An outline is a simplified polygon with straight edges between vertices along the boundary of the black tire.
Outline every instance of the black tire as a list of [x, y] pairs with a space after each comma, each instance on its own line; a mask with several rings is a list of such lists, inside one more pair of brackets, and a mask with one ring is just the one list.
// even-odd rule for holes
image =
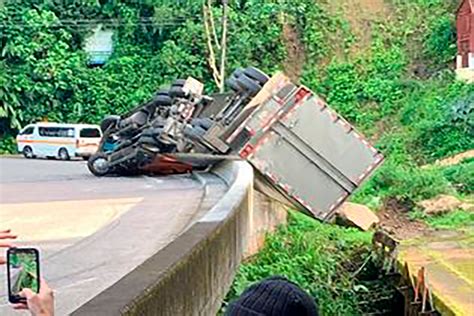
[[155, 94], [155, 96], [169, 96], [169, 88], [165, 88], [158, 90]]
[[143, 126], [147, 122], [149, 115], [150, 114], [146, 111], [141, 110], [133, 114], [128, 118], [125, 120], [127, 124], [131, 124], [132, 123], [137, 125], [138, 126]]
[[26, 146], [24, 147], [22, 152], [24, 156], [26, 159], [30, 159], [34, 158], [34, 154], [32, 148], [30, 146]]
[[163, 130], [163, 128], [159, 128], [153, 127], [155, 128], [149, 128], [142, 131], [141, 136], [155, 137], [159, 137], [161, 134]]
[[198, 140], [207, 132], [201, 127], [197, 126], [192, 128], [187, 128], [184, 130], [185, 136], [192, 140]]
[[256, 94], [262, 87], [254, 80], [249, 78], [245, 75], [241, 75], [237, 80], [238, 85], [242, 88], [247, 91], [252, 95]]
[[170, 90], [170, 96], [173, 98], [182, 98], [186, 96], [186, 94], [182, 88], [183, 87], [177, 86], [172, 86]]
[[85, 161], [88, 161], [90, 157], [88, 156], [84, 156], [81, 158]]
[[244, 69], [242, 68], [237, 68], [237, 70], [236, 68], [232, 74], [231, 73], [231, 78], [235, 78], [235, 79], [239, 77], [244, 73]]
[[262, 85], [262, 86], [269, 80], [269, 76], [260, 70], [254, 67], [248, 67], [244, 70], [244, 74], [248, 77], [256, 81]]
[[121, 118], [120, 116], [116, 115], [108, 115], [110, 116], [106, 116], [102, 121], [100, 125], [100, 128], [103, 133], [110, 127], [114, 125], [117, 125]]
[[141, 136], [138, 141], [138, 143], [143, 144], [148, 144], [157, 146], [158, 144], [157, 140], [154, 138], [150, 136]]
[[226, 82], [227, 86], [232, 90], [236, 92], [239, 92], [241, 89], [237, 82], [238, 79], [233, 76], [226, 80]]
[[186, 79], [178, 79], [174, 81], [172, 85], [172, 87], [183, 87], [185, 85], [186, 81]]
[[209, 118], [196, 118], [198, 119], [194, 119], [194, 125], [200, 127], [205, 130], [207, 130], [211, 127], [214, 122]]
[[90, 157], [87, 164], [89, 171], [93, 174], [98, 177], [101, 177], [107, 175], [110, 171], [110, 167], [109, 169], [107, 155], [103, 153], [96, 153]]
[[60, 160], [64, 160], [65, 161], [70, 160], [70, 156], [66, 148], [60, 148], [58, 152], [58, 157]]
[[161, 106], [168, 106], [172, 104], [172, 98], [171, 98], [168, 93], [167, 95], [159, 95], [155, 97], [154, 102], [156, 105]]

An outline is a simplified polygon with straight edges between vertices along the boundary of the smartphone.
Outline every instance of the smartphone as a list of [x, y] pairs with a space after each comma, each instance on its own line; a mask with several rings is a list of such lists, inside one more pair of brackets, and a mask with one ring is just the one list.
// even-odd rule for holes
[[36, 248], [9, 248], [7, 251], [7, 273], [9, 302], [14, 303], [25, 302], [25, 299], [19, 296], [19, 293], [25, 288], [29, 288], [34, 292], [39, 293], [40, 287], [40, 275], [39, 252]]

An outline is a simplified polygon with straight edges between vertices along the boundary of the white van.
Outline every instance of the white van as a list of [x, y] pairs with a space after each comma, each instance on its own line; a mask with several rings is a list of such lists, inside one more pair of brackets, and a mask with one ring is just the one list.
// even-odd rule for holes
[[26, 158], [43, 157], [55, 157], [64, 160], [68, 160], [72, 157], [81, 157], [86, 159], [96, 152], [101, 139], [102, 134], [99, 125], [79, 124], [47, 123], [38, 123], [28, 125], [21, 130], [16, 139], [18, 147], [18, 151], [22, 153]]

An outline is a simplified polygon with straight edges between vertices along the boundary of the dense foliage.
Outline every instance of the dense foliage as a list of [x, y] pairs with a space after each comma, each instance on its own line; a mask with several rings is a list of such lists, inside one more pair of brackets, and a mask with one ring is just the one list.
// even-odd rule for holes
[[470, 211], [462, 210], [452, 210], [451, 212], [429, 216], [422, 212], [418, 211], [411, 213], [411, 217], [415, 219], [420, 219], [425, 221], [429, 225], [434, 228], [438, 229], [461, 230], [465, 231], [470, 234], [473, 234], [472, 228], [474, 225], [474, 212]]
[[[455, 45], [454, 14], [457, 0], [385, 0], [385, 14], [373, 20], [370, 29], [358, 29], [359, 25], [346, 17], [345, 1], [311, 0], [232, 0], [230, 6], [228, 69], [250, 64], [270, 73], [279, 69], [302, 68], [300, 81], [327, 99], [329, 104], [366, 134], [386, 156], [386, 163], [352, 199], [378, 209], [388, 197], [411, 203], [443, 193], [466, 195], [473, 194], [474, 165], [472, 161], [445, 168], [420, 168], [441, 158], [474, 148], [474, 86], [455, 81], [453, 72]], [[14, 137], [20, 126], [40, 120], [97, 123], [107, 113], [122, 113], [151, 97], [154, 91], [176, 78], [191, 75], [205, 82], [208, 90], [215, 89], [207, 62], [207, 51], [202, 20], [202, 1], [186, 0], [107, 1], [83, 0], [65, 1], [51, 0], [0, 1], [0, 154], [15, 151]], [[343, 267], [360, 245], [365, 250], [369, 241], [367, 235], [319, 224], [293, 215], [288, 226], [270, 238], [263, 252], [252, 262], [242, 267], [230, 294], [233, 298], [250, 283], [270, 274], [284, 274], [318, 297], [323, 313], [330, 315], [355, 314], [360, 313], [358, 284]], [[85, 39], [98, 24], [114, 31], [114, 51], [106, 66], [88, 68], [88, 57], [83, 50]], [[282, 31], [284, 23], [293, 28], [305, 60], [289, 60]], [[457, 212], [450, 218], [437, 218], [431, 223], [438, 227], [473, 219], [471, 215]], [[220, 4], [215, 2], [213, 12], [217, 22], [220, 17]], [[357, 37], [360, 33], [370, 34], [368, 41]]]
[[[319, 298], [320, 306], [325, 314], [331, 315], [344, 314], [354, 314], [356, 298], [353, 294], [353, 287], [346, 271], [341, 274], [341, 265], [350, 260], [349, 249], [355, 250], [363, 245], [367, 246], [370, 241], [370, 235], [354, 232], [346, 234], [344, 229], [331, 227], [311, 221], [297, 214], [292, 214], [289, 220], [289, 225], [280, 229], [278, 233], [268, 237], [264, 248], [251, 263], [241, 267], [228, 299], [232, 299], [252, 283], [272, 275], [284, 275], [304, 288], [309, 290], [312, 295]], [[351, 298], [351, 304], [347, 304], [347, 298]], [[338, 303], [341, 299], [343, 304]]]
[[[322, 315], [356, 315], [361, 313], [380, 312], [386, 308], [390, 308], [387, 303], [391, 294], [387, 284], [377, 289], [376, 293], [371, 293], [373, 300], [377, 296], [385, 296], [385, 300], [380, 309], [367, 309], [365, 305], [368, 293], [381, 283], [377, 281], [377, 275], [367, 269], [371, 266], [363, 263], [375, 261], [369, 253], [371, 242], [371, 234], [353, 229], [342, 228], [317, 222], [301, 214], [290, 212], [288, 225], [279, 229], [276, 233], [268, 236], [264, 248], [248, 263], [241, 266], [231, 290], [226, 299], [226, 304], [234, 299], [246, 288], [251, 284], [269, 276], [283, 275], [309, 292], [315, 299], [318, 304]], [[376, 307], [376, 302], [371, 302], [371, 308]], [[366, 282], [369, 278], [373, 282]]]
[[[143, 2], [127, 1], [44, 1], [34, 0], [22, 1], [22, 6], [11, 0], [4, 3], [0, 10], [0, 52], [0, 116], [3, 120], [0, 130], [3, 139], [1, 149], [11, 143], [8, 137], [25, 124], [39, 120], [98, 123], [105, 114], [124, 112], [150, 97], [159, 86], [179, 77], [191, 75], [213, 86], [207, 63], [200, 1], [147, 1]], [[269, 72], [278, 68], [284, 57], [284, 50], [280, 39], [281, 26], [278, 22], [278, 9], [271, 1], [261, 4], [256, 1], [235, 1], [230, 11], [231, 21], [229, 35], [228, 68], [234, 68], [241, 65], [254, 64]], [[88, 56], [83, 52], [84, 40], [98, 24], [114, 30], [114, 52], [107, 64], [100, 68], [88, 68]], [[215, 15], [218, 20], [220, 11], [216, 6]], [[261, 21], [274, 21], [271, 23], [261, 23]]]
[[[378, 211], [389, 198], [414, 207], [417, 201], [445, 193], [464, 196], [473, 194], [474, 166], [470, 160], [448, 167], [423, 167], [441, 158], [474, 148], [474, 86], [456, 81], [452, 70], [455, 54], [454, 19], [455, 1], [427, 0], [392, 0], [390, 9], [395, 16], [373, 27], [370, 45], [354, 50], [347, 50], [356, 41], [344, 18], [307, 1], [298, 1], [292, 12], [298, 17], [293, 22], [298, 26], [307, 56], [305, 67], [301, 80], [326, 98], [330, 104], [373, 140], [386, 157], [385, 163], [352, 199]], [[350, 268], [340, 269], [335, 268], [354, 254], [354, 244], [367, 256], [369, 251], [361, 240], [353, 239], [347, 248], [336, 246], [338, 240], [344, 246], [346, 239], [355, 237], [352, 232], [308, 222], [292, 217], [288, 227], [269, 237], [265, 247], [256, 257], [241, 267], [228, 298], [229, 301], [251, 283], [269, 275], [282, 274], [304, 287], [319, 301], [323, 315], [352, 315], [371, 312], [356, 303], [366, 300], [358, 290], [361, 281], [350, 277]], [[436, 228], [453, 229], [472, 225], [473, 217], [471, 212], [457, 211], [444, 215], [429, 217], [416, 210], [414, 215]], [[366, 291], [375, 293], [380, 291], [364, 285]], [[312, 14], [297, 14], [309, 9]], [[368, 298], [374, 308], [374, 298]], [[345, 53], [340, 56], [341, 48]]]

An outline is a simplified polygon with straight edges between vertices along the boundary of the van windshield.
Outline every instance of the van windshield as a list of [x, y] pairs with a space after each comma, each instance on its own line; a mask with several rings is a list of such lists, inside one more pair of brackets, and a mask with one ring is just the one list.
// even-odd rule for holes
[[93, 128], [85, 128], [80, 130], [80, 137], [83, 138], [99, 138], [101, 137], [99, 129]]

